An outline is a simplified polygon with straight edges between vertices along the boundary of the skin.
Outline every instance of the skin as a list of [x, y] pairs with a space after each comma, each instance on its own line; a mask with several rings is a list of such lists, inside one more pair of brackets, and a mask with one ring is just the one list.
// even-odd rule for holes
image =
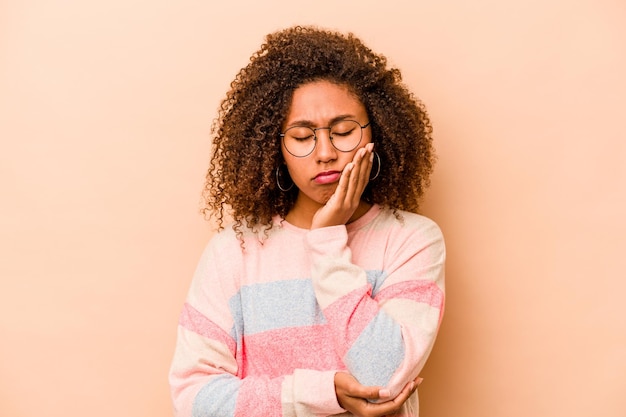
[[[373, 160], [373, 146], [370, 128], [365, 128], [359, 147], [350, 152], [340, 152], [332, 145], [327, 130], [317, 130], [317, 145], [310, 155], [301, 158], [293, 156], [282, 146], [282, 154], [290, 175], [299, 192], [295, 204], [286, 216], [287, 221], [298, 227], [312, 229], [347, 224], [359, 218], [369, 210], [370, 205], [360, 199], [368, 182]], [[295, 90], [289, 111], [282, 127], [283, 131], [292, 126], [303, 125], [314, 127], [326, 127], [339, 117], [356, 121], [363, 125], [369, 122], [365, 107], [346, 87], [326, 81], [315, 81], [301, 86]], [[383, 387], [363, 386], [349, 373], [337, 372], [334, 379], [336, 395], [341, 407], [357, 416], [366, 417], [380, 417], [396, 413], [417, 387], [420, 378], [409, 382], [395, 398], [390, 398], [390, 392]]]
[[[299, 191], [295, 204], [286, 216], [286, 220], [299, 227], [311, 229], [345, 224], [355, 220], [364, 214], [371, 207], [366, 203], [361, 201], [361, 196], [367, 184], [373, 161], [373, 147], [370, 128], [365, 128], [359, 147], [350, 152], [339, 152], [332, 144], [327, 130], [317, 130], [317, 145], [310, 155], [300, 158], [289, 154], [282, 146], [282, 154], [292, 179]], [[365, 106], [343, 86], [324, 81], [316, 81], [301, 86], [294, 91], [291, 105], [283, 126], [283, 131], [292, 126], [299, 125], [308, 125], [318, 127], [325, 127], [338, 118], [354, 120], [363, 125], [369, 122]], [[336, 180], [321, 184], [316, 180], [316, 176], [324, 172], [337, 172]]]
[[[350, 374], [343, 372], [339, 372], [335, 374], [335, 388], [338, 401], [341, 407], [346, 410], [359, 417], [381, 417], [385, 416], [390, 417], [396, 415], [404, 403], [415, 391], [422, 380], [419, 376], [414, 380], [409, 382], [395, 398], [391, 399], [389, 391], [381, 387], [369, 386], [363, 386]], [[375, 403], [369, 401], [381, 401]]]

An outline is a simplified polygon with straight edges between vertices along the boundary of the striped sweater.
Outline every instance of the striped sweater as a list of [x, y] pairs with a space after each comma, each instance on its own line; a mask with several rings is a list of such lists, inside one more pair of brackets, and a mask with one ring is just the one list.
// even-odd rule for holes
[[[363, 216], [351, 224], [311, 230], [300, 229], [278, 218], [263, 244], [252, 234], [245, 236], [245, 252], [233, 230], [227, 228], [215, 235], [205, 249], [194, 276], [179, 322], [177, 343], [170, 371], [170, 382], [175, 411], [178, 417], [223, 416], [324, 416], [346, 412], [338, 404], [334, 387], [334, 373], [347, 370], [364, 385], [388, 387], [393, 397], [420, 372], [431, 350], [443, 314], [445, 249], [442, 234], [435, 223], [423, 216], [405, 212], [393, 212], [375, 205]], [[404, 405], [402, 416], [418, 416], [417, 392]]]

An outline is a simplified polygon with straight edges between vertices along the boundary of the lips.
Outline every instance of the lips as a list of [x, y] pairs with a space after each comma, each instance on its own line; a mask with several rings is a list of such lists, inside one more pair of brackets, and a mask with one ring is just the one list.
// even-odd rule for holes
[[318, 184], [328, 184], [333, 183], [339, 180], [341, 173], [340, 171], [327, 171], [319, 173], [314, 177], [313, 181]]

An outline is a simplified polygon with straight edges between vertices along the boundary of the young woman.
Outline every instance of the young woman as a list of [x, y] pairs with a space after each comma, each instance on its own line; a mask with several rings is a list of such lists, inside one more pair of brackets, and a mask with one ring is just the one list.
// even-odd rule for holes
[[[343, 413], [359, 416], [418, 416], [417, 384], [420, 372], [432, 348], [443, 313], [445, 247], [440, 229], [430, 220], [416, 213], [419, 200], [428, 184], [434, 158], [429, 120], [423, 107], [402, 84], [399, 70], [387, 68], [386, 58], [367, 49], [356, 37], [310, 27], [294, 27], [270, 35], [233, 82], [214, 126], [214, 149], [205, 187], [206, 213], [215, 216], [220, 227], [200, 260], [180, 318], [176, 350], [169, 377], [177, 416], [325, 416]], [[226, 216], [232, 217], [232, 225], [225, 227]]]

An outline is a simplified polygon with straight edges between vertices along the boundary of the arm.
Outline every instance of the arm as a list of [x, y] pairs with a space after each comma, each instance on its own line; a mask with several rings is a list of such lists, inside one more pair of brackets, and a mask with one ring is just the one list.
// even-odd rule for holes
[[347, 244], [347, 232], [345, 224], [355, 212], [368, 181], [372, 158], [372, 143], [357, 152], [352, 163], [347, 165], [336, 191], [327, 203], [315, 214], [308, 238], [313, 264], [312, 277], [318, 301], [334, 330], [337, 352], [344, 360], [349, 370], [362, 384], [387, 386], [394, 397], [410, 381], [415, 378], [423, 366], [433, 345], [443, 312], [445, 248], [441, 231], [433, 222], [419, 217], [419, 226], [412, 231], [399, 229], [397, 235], [376, 243], [379, 247], [370, 250], [385, 250], [385, 272], [388, 276], [374, 298], [364, 270], [353, 264], [351, 251]]
[[[309, 370], [296, 370], [293, 374], [282, 377], [272, 378], [261, 376], [240, 378], [235, 372], [227, 370], [229, 362], [234, 362], [232, 355], [228, 353], [225, 346], [205, 338], [199, 337], [185, 329], [179, 329], [179, 336], [186, 340], [178, 342], [176, 355], [170, 376], [175, 411], [177, 417], [202, 416], [324, 416], [338, 413], [342, 411], [334, 397], [325, 402], [315, 394], [324, 391], [334, 393], [333, 378], [335, 371], [325, 372]], [[220, 355], [224, 361], [219, 363]], [[322, 388], [325, 383], [326, 389]]]
[[437, 226], [424, 218], [418, 218], [418, 225], [408, 224], [398, 228], [390, 235], [388, 247], [384, 247], [385, 241], [371, 243], [376, 246], [365, 250], [380, 251], [385, 249], [385, 282], [374, 296], [364, 269], [352, 263], [352, 253], [347, 243], [348, 237], [345, 226], [335, 226], [312, 230], [306, 238], [312, 255], [312, 276], [317, 299], [333, 331], [337, 353], [342, 357], [351, 374], [363, 385], [384, 386], [390, 390], [392, 399], [410, 381], [417, 377], [433, 345], [443, 311], [443, 283], [445, 251], [442, 236]]
[[291, 374], [274, 378], [263, 376], [243, 376], [244, 361], [241, 350], [241, 335], [234, 332], [238, 298], [238, 275], [243, 261], [238, 241], [234, 239], [228, 240], [218, 234], [211, 242], [203, 254], [195, 274], [180, 317], [175, 353], [170, 372], [170, 386], [177, 417], [205, 416], [323, 416], [342, 412], [335, 395], [333, 379], [335, 372], [298, 369]]

